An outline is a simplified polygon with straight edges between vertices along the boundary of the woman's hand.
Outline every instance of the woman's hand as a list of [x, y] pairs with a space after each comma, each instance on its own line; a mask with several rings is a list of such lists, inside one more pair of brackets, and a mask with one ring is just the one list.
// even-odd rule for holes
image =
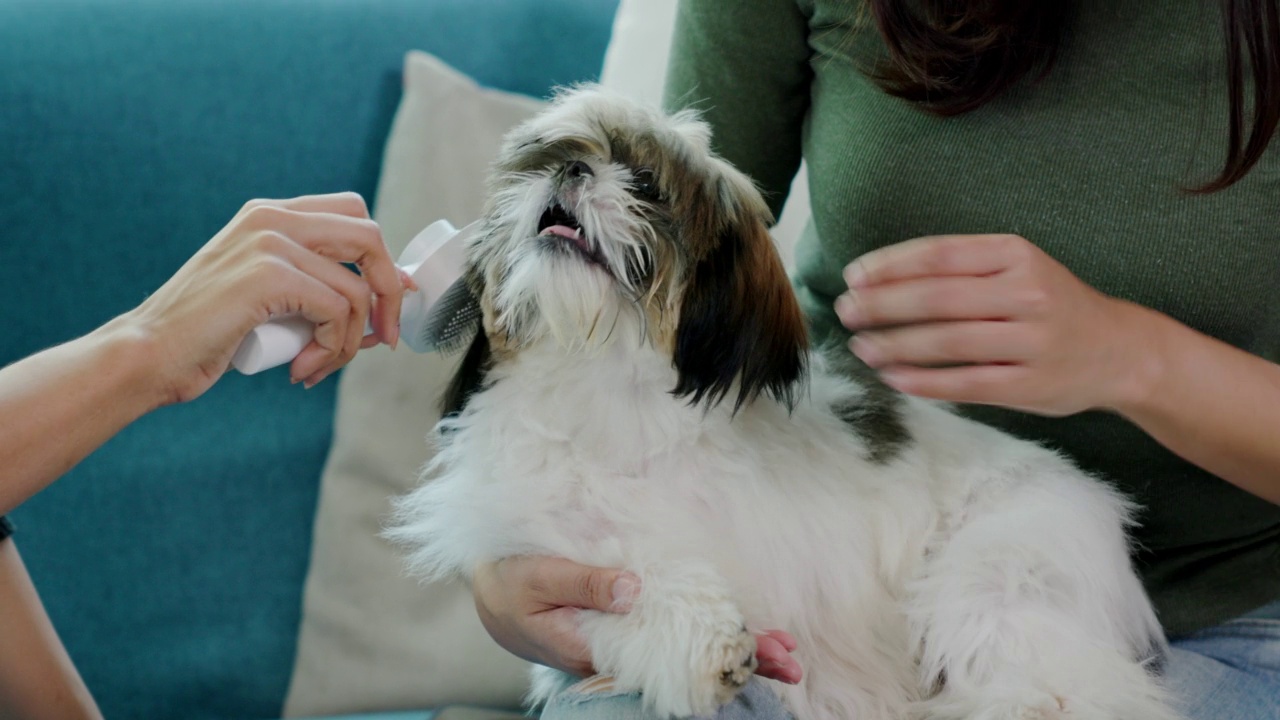
[[838, 298], [835, 309], [843, 325], [856, 333], [849, 348], [869, 366], [879, 369], [884, 383], [909, 394], [958, 402], [993, 404], [1056, 417], [1094, 408], [1114, 409], [1145, 393], [1150, 382], [1150, 347], [1144, 310], [1096, 291], [1027, 240], [1014, 235], [958, 235], [915, 239], [864, 255], [844, 269], [849, 291]]
[[[405, 280], [390, 258], [377, 225], [370, 218], [363, 199], [353, 192], [282, 200], [253, 200], [143, 304], [118, 320], [142, 331], [152, 339], [166, 398], [171, 402], [187, 401], [201, 395], [225, 372], [236, 349], [250, 330], [275, 315], [297, 313], [316, 324], [315, 338], [291, 364], [291, 377], [310, 386], [342, 367], [362, 347], [379, 342], [397, 344], [400, 306]], [[375, 334], [364, 339], [365, 318], [372, 312]], [[360, 268], [360, 276], [339, 264], [352, 262]]]
[[758, 666], [755, 674], [790, 684], [799, 684], [803, 675], [801, 664], [789, 653], [797, 649], [797, 642], [790, 634], [780, 630], [769, 630], [757, 636], [757, 656]]
[[[580, 609], [617, 613], [627, 613], [640, 590], [640, 581], [635, 575], [619, 570], [584, 566], [560, 558], [520, 556], [480, 565], [474, 574], [473, 590], [477, 611], [485, 628], [499, 645], [523, 659], [584, 677], [595, 673], [589, 651], [578, 631], [575, 616]], [[801, 675], [800, 665], [789, 654], [797, 646], [789, 634], [779, 631], [769, 631], [758, 636], [759, 674], [786, 682], [797, 683]]]
[[580, 609], [619, 613], [628, 612], [640, 589], [639, 580], [634, 575], [617, 570], [580, 565], [560, 558], [533, 556], [518, 556], [480, 565], [473, 575], [473, 591], [476, 608], [483, 625], [496, 642], [510, 652], [526, 660], [582, 677], [594, 674], [590, 653], [578, 631], [575, 616]]

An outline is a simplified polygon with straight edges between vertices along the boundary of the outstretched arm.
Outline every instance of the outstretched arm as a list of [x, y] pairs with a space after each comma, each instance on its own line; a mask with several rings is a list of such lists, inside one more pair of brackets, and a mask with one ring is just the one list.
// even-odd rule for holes
[[[315, 340], [294, 360], [291, 369], [293, 380], [314, 384], [347, 363], [360, 347], [379, 340], [396, 344], [402, 281], [360, 196], [349, 193], [250, 203], [143, 304], [85, 336], [40, 353], [0, 370], [0, 490], [0, 514], [6, 513], [57, 478], [136, 418], [162, 405], [190, 400], [202, 394], [225, 372], [244, 335], [274, 314], [300, 313], [317, 325]], [[372, 309], [377, 337], [363, 338], [365, 318]], [[344, 269], [340, 262], [357, 263], [361, 276]]]

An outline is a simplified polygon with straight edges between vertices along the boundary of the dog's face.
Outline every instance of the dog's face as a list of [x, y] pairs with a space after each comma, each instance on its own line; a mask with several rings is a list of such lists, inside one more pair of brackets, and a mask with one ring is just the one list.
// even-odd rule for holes
[[561, 93], [549, 109], [508, 135], [492, 178], [484, 225], [471, 253], [471, 279], [479, 290], [488, 340], [498, 358], [545, 341], [558, 342], [568, 353], [589, 350], [611, 342], [617, 331], [637, 330], [642, 340], [670, 355], [680, 377], [674, 392], [695, 402], [717, 403], [736, 387], [735, 407], [766, 390], [785, 401], [802, 373], [806, 336], [798, 305], [767, 231], [771, 213], [749, 179], [710, 151], [709, 128], [688, 111], [669, 117], [591, 87]]

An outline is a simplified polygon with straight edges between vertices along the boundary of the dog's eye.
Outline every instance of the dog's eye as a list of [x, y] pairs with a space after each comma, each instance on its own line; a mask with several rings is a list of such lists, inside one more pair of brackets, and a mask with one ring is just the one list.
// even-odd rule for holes
[[657, 200], [660, 196], [660, 191], [657, 184], [657, 179], [655, 174], [651, 168], [639, 168], [632, 172], [631, 188], [633, 193], [638, 196], [647, 200]]

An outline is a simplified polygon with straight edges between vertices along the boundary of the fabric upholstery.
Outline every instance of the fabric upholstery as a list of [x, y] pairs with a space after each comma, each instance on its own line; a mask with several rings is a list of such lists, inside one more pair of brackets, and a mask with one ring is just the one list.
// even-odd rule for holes
[[[411, 48], [428, 48], [487, 85], [533, 94], [598, 72], [615, 0], [389, 0], [321, 3], [299, 0], [12, 0], [0, 4], [0, 270], [0, 364], [88, 331], [142, 300], [250, 199], [355, 189], [372, 201], [384, 140], [398, 100], [402, 57]], [[330, 440], [336, 381], [305, 391], [279, 370], [252, 377], [229, 376], [195, 404], [161, 410], [131, 426], [56, 484], [13, 513], [20, 547], [55, 624], [108, 718], [270, 717], [279, 713], [293, 661], [320, 471]]]

